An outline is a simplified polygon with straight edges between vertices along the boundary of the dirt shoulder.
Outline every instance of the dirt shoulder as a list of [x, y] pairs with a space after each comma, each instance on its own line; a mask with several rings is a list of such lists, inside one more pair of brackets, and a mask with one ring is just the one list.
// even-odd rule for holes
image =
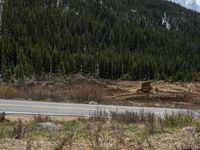
[[[6, 119], [13, 122], [13, 121], [17, 121], [20, 120], [28, 122], [33, 121], [34, 121], [34, 117], [36, 117], [36, 115], [31, 115], [15, 114], [6, 114], [6, 118], [4, 119]], [[49, 116], [47, 117], [51, 119], [49, 120], [60, 121], [71, 121], [79, 119], [80, 117], [64, 116]]]

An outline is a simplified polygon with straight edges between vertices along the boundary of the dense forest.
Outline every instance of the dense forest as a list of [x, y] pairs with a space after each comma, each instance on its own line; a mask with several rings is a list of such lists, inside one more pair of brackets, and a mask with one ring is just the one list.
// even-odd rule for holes
[[184, 8], [176, 4], [162, 0], [3, 0], [3, 10], [1, 14], [0, 53], [0, 73], [5, 80], [12, 78], [21, 78], [44, 74], [58, 74], [65, 75], [79, 73], [94, 75], [101, 78], [107, 78], [112, 79], [123, 78], [135, 80], [163, 79], [174, 81], [180, 80], [185, 81], [191, 80], [195, 74], [200, 73], [200, 14]]

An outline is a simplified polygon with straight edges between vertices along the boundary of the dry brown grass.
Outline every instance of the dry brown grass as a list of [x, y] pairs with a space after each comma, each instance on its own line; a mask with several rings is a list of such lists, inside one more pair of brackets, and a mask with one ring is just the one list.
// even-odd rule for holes
[[84, 82], [85, 83], [81, 83], [65, 84], [60, 85], [54, 84], [50, 85], [48, 84], [32, 83], [26, 84], [26, 83], [18, 85], [0, 85], [0, 98], [11, 99], [15, 98], [19, 99], [24, 98], [22, 99], [41, 100], [45, 100], [59, 102], [57, 101], [62, 101], [81, 102], [86, 103], [90, 101], [101, 102], [104, 100], [105, 96], [105, 91], [103, 87], [99, 87], [98, 85], [94, 85], [90, 83]]
[[[199, 149], [199, 134], [194, 123], [200, 119], [194, 118], [192, 114], [188, 112], [182, 113], [184, 112], [167, 114], [161, 118], [152, 113], [139, 112], [138, 114], [134, 113], [117, 113], [109, 115], [108, 112], [96, 112], [89, 120], [87, 118], [69, 122], [52, 122], [59, 126], [60, 130], [50, 132], [39, 128], [35, 122], [23, 122], [19, 120], [18, 122], [6, 124], [0, 124], [1, 128], [4, 128], [4, 133], [0, 133], [0, 145], [1, 145], [0, 149], [12, 149], [14, 147], [20, 149], [40, 149], [65, 150], [63, 149], [71, 150], [90, 150], [88, 149], [99, 150], [109, 149], [116, 150], [143, 150], [141, 149], [148, 150], [152, 149], [160, 150], [164, 149], [173, 150], [177, 147], [181, 150], [186, 149]], [[159, 122], [162, 122], [164, 129], [161, 133], [160, 131]], [[8, 127], [12, 129], [9, 137], [6, 133], [11, 130], [7, 130]], [[128, 123], [121, 122], [124, 119]], [[176, 126], [181, 127], [176, 129]], [[133, 118], [131, 122], [130, 118]], [[186, 126], [186, 128], [181, 128]]]
[[34, 122], [38, 122], [36, 123], [41, 122], [52, 122], [52, 121], [51, 117], [50, 117], [46, 115], [35, 115], [34, 118]]
[[74, 89], [70, 91], [70, 99], [76, 101], [81, 102], [85, 102], [83, 103], [93, 101], [100, 103], [104, 101], [104, 89], [96, 86], [84, 86], [86, 87], [77, 88], [79, 89]]
[[37, 85], [35, 86], [34, 86], [27, 88], [21, 90], [24, 90], [26, 97], [26, 98], [30, 98], [34, 100], [44, 100], [59, 101], [63, 101], [67, 100], [68, 96], [66, 95], [68, 95], [68, 91], [64, 88], [58, 88], [54, 87], [42, 86]]
[[21, 98], [37, 100], [46, 100], [59, 101], [63, 101], [67, 99], [68, 91], [67, 91], [64, 89], [58, 89], [50, 87], [38, 85], [33, 86], [29, 86], [25, 85], [20, 87], [16, 86], [8, 85], [1, 85], [0, 88], [0, 98], [10, 99], [15, 98]]
[[18, 139], [19, 139], [23, 138], [26, 132], [26, 128], [28, 127], [24, 126], [24, 125], [21, 120], [18, 120], [17, 124], [15, 124], [17, 125], [13, 127], [12, 131], [11, 138]]
[[9, 98], [7, 99], [15, 98], [19, 98], [23, 97], [24, 93], [21, 91], [20, 91], [17, 89], [11, 86], [5, 85], [1, 85], [0, 88], [0, 97], [3, 98]]

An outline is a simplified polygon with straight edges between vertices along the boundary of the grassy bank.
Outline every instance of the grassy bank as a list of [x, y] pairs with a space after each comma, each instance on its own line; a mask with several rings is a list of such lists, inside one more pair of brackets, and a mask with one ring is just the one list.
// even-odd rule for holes
[[[160, 117], [152, 113], [146, 113], [142, 112], [138, 113], [132, 113], [128, 112], [122, 113], [111, 112], [111, 116], [104, 112], [97, 112], [90, 117], [78, 119], [71, 121], [56, 121], [47, 116], [41, 116], [39, 115], [35, 116], [33, 121], [25, 122], [21, 120], [13, 122], [6, 122], [0, 123], [0, 144], [2, 145], [0, 149], [12, 149], [13, 146], [18, 146], [22, 149], [30, 150], [31, 149], [50, 149], [54, 150], [71, 149], [84, 149], [101, 150], [108, 149], [112, 150], [129, 149], [133, 150], [140, 149], [158, 149], [156, 142], [159, 142], [159, 146], [164, 149], [167, 145], [169, 149], [189, 147], [199, 147], [200, 139], [199, 140], [200, 123], [200, 119], [193, 114], [188, 112], [184, 112], [168, 114]], [[173, 145], [170, 141], [174, 141]], [[169, 148], [170, 145], [173, 148]]]

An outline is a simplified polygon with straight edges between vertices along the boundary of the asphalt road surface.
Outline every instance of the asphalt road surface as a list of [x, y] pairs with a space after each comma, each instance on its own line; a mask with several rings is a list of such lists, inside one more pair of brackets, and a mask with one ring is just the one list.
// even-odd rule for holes
[[98, 105], [80, 104], [62, 103], [42, 102], [27, 101], [9, 100], [0, 100], [0, 112], [4, 112], [10, 114], [29, 114], [34, 115], [32, 114], [50, 115], [54, 115], [75, 116], [86, 116], [86, 117], [91, 115], [98, 111], [104, 111], [108, 112], [113, 111], [122, 112], [126, 111], [133, 112], [138, 112], [142, 111], [147, 112], [152, 112], [156, 114], [162, 115], [166, 113], [177, 112], [181, 111], [185, 111], [187, 110], [175, 109], [163, 108], [143, 107], [132, 107], [122, 106], [102, 105]]

